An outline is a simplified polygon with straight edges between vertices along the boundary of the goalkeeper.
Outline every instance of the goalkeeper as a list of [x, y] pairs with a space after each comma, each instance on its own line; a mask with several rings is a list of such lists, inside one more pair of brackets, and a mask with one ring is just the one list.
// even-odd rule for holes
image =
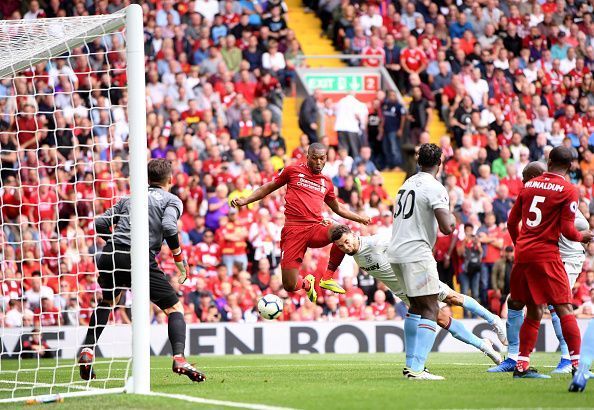
[[[156, 256], [160, 251], [163, 241], [166, 241], [173, 254], [179, 272], [178, 281], [181, 285], [186, 279], [188, 267], [179, 242], [177, 223], [182, 213], [183, 207], [181, 200], [169, 192], [172, 176], [172, 167], [169, 161], [161, 159], [150, 160], [148, 167], [148, 198], [150, 265], [149, 277], [150, 283], [150, 298], [168, 317], [168, 334], [173, 354], [172, 372], [188, 376], [192, 381], [201, 382], [205, 380], [205, 375], [188, 363], [184, 357], [186, 330], [183, 307], [166, 276], [160, 269], [156, 261]], [[99, 339], [108, 321], [112, 309], [120, 300], [122, 288], [131, 287], [130, 230], [130, 198], [124, 197], [94, 221], [97, 234], [107, 241], [98, 260], [99, 282], [104, 296], [91, 317], [85, 341], [79, 357], [80, 377], [87, 380], [96, 378], [92, 366], [94, 358], [94, 347]]]

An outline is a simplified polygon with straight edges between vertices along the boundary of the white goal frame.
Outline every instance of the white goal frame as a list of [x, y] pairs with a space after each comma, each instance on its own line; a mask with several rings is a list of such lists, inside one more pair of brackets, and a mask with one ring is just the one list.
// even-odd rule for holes
[[[149, 231], [148, 220], [146, 111], [143, 15], [141, 5], [133, 4], [117, 13], [100, 18], [96, 16], [90, 17], [89, 24], [84, 24], [85, 17], [73, 17], [33, 20], [29, 22], [19, 21], [19, 27], [27, 31], [27, 25], [45, 24], [49, 28], [56, 28], [56, 35], [38, 43], [30, 39], [27, 44], [13, 44], [17, 41], [9, 35], [10, 29], [15, 26], [15, 21], [0, 21], [0, 79], [8, 78], [34, 64], [60, 55], [93, 39], [125, 27], [128, 103], [130, 183], [131, 211], [131, 268], [133, 300], [132, 307], [132, 371], [125, 387], [109, 389], [91, 389], [72, 392], [60, 393], [60, 397], [77, 397], [90, 395], [126, 392], [138, 394], [150, 394], [150, 319], [148, 307], [150, 306], [149, 289], [149, 250], [148, 243]], [[77, 23], [67, 34], [60, 28], [60, 21], [69, 21]], [[34, 399], [34, 397], [16, 397], [8, 399], [1, 399], [0, 403], [16, 402]]]

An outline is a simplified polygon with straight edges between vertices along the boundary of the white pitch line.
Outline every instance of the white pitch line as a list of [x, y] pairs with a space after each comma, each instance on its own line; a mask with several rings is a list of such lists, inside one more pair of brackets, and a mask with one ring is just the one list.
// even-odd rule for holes
[[257, 410], [297, 410], [292, 408], [272, 406], [261, 404], [237, 402], [219, 400], [209, 399], [185, 395], [163, 393], [157, 392], [152, 392], [147, 395], [177, 399], [202, 404], [209, 404], [218, 406], [239, 408]]

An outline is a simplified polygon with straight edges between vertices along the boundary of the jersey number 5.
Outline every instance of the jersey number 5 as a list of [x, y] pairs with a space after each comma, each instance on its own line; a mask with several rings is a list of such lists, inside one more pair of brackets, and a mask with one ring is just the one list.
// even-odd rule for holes
[[409, 219], [412, 215], [414, 210], [415, 198], [415, 191], [413, 190], [408, 191], [404, 190], [399, 190], [397, 197], [397, 208], [394, 214], [394, 218], [398, 217], [403, 212], [403, 219]]
[[527, 219], [526, 222], [527, 226], [532, 227], [532, 228], [537, 226], [541, 223], [542, 219], [542, 214], [541, 209], [537, 206], [545, 201], [545, 197], [541, 196], [534, 196], [530, 207], [529, 212], [535, 215], [535, 219]]

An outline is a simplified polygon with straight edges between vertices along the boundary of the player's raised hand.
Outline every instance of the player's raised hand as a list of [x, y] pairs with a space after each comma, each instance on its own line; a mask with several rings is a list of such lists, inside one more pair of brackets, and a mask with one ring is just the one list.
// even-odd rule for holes
[[320, 223], [321, 225], [326, 226], [332, 225], [333, 223], [332, 219], [324, 218]]
[[234, 199], [230, 202], [230, 206], [235, 208], [239, 208], [246, 205], [247, 203], [244, 197], [239, 197]]
[[360, 216], [359, 224], [360, 223], [364, 225], [369, 225], [371, 222], [371, 218], [368, 216], [362, 215], [364, 216]]
[[594, 235], [591, 230], [587, 230], [581, 232], [583, 236], [582, 243], [587, 243], [591, 242], [594, 237]]

